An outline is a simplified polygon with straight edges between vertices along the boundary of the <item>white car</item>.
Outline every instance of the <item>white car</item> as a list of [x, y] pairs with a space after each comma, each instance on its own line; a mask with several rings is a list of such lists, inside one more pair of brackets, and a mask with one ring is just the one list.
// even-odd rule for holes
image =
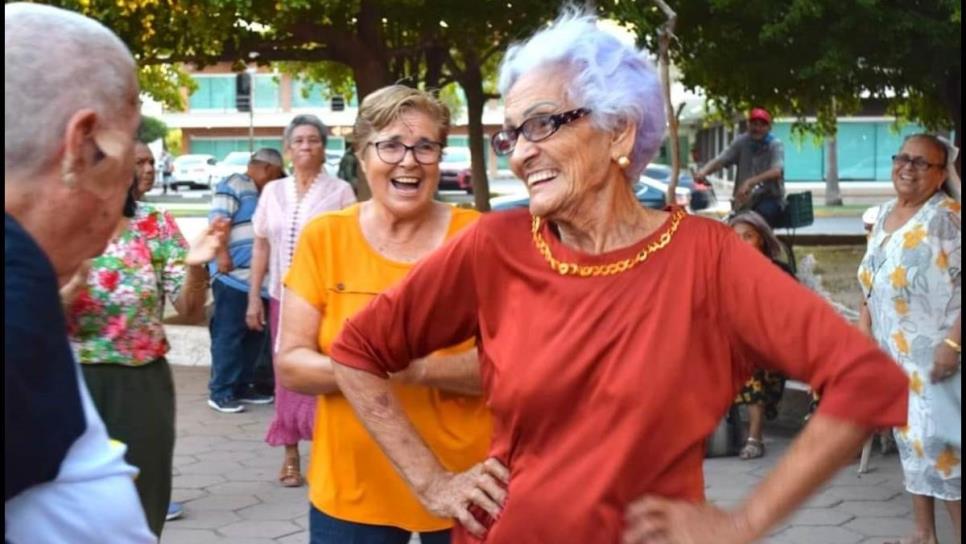
[[[656, 179], [650, 177], [643, 173], [639, 178], [639, 183], [657, 190], [662, 194], [666, 195], [669, 187], [669, 183]], [[675, 204], [679, 206], [686, 207], [690, 207], [692, 193], [690, 189], [677, 185], [675, 193]]]
[[241, 174], [246, 173], [251, 154], [246, 151], [234, 151], [227, 154], [223, 160], [215, 165], [213, 169], [213, 183], [216, 184], [233, 174]]
[[174, 180], [172, 184], [176, 189], [181, 186], [187, 186], [190, 188], [196, 186], [203, 186], [207, 188], [211, 187], [213, 176], [213, 168], [216, 164], [215, 156], [206, 154], [190, 154], [186, 155], [182, 155], [174, 159]]

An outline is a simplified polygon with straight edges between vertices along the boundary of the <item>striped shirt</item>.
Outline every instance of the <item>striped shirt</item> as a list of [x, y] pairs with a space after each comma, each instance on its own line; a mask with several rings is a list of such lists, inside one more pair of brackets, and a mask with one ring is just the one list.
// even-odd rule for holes
[[212, 200], [209, 221], [219, 218], [228, 218], [231, 222], [228, 244], [228, 249], [234, 268], [227, 274], [218, 273], [216, 260], [209, 263], [209, 270], [213, 278], [231, 287], [248, 293], [251, 272], [250, 269], [253, 250], [254, 234], [252, 219], [258, 204], [259, 192], [253, 180], [245, 174], [233, 174], [217, 184]]

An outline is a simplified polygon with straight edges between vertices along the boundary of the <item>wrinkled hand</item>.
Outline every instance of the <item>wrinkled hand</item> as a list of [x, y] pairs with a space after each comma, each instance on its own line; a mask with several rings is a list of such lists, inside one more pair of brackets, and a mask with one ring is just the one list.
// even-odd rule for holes
[[930, 379], [931, 383], [938, 383], [952, 378], [960, 369], [960, 354], [944, 342], [941, 342], [936, 348], [934, 355], [934, 363], [930, 373]]
[[430, 512], [440, 517], [457, 519], [473, 536], [482, 537], [487, 529], [471, 514], [470, 507], [474, 505], [484, 510], [494, 519], [498, 519], [507, 495], [506, 489], [509, 479], [509, 472], [496, 458], [490, 458], [466, 471], [458, 474], [446, 473], [430, 483], [419, 498]]
[[756, 537], [751, 531], [746, 521], [739, 515], [727, 512], [707, 503], [698, 504], [652, 496], [645, 496], [631, 503], [625, 513], [625, 528], [622, 540], [622, 544], [705, 544], [709, 543], [722, 544], [744, 544], [753, 542]]
[[230, 221], [225, 218], [216, 218], [207, 227], [193, 242], [186, 257], [186, 264], [191, 265], [202, 265], [209, 262], [214, 259], [219, 249], [224, 248], [227, 242], [230, 225]]
[[68, 282], [60, 288], [59, 292], [63, 306], [67, 307], [71, 305], [76, 297], [87, 287], [88, 281], [88, 277], [92, 264], [92, 259], [88, 259], [82, 263], [72, 276]]
[[246, 324], [249, 329], [257, 331], [264, 331], [265, 320], [264, 305], [260, 298], [250, 298], [248, 304], [245, 317]]

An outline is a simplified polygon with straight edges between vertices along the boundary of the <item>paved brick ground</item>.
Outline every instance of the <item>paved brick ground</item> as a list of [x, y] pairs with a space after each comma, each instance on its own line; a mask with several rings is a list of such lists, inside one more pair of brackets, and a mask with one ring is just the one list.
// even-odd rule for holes
[[[206, 406], [208, 367], [173, 365], [178, 397], [178, 427], [175, 462], [174, 499], [185, 502], [186, 517], [166, 524], [161, 544], [259, 544], [308, 542], [306, 488], [282, 488], [275, 483], [282, 459], [282, 451], [268, 447], [262, 440], [274, 407], [256, 406], [241, 414], [219, 414]], [[789, 521], [766, 540], [775, 544], [833, 544], [878, 543], [909, 532], [912, 526], [910, 499], [903, 494], [898, 457], [873, 454], [871, 472], [858, 477], [853, 466], [844, 470]], [[767, 457], [751, 462], [731, 458], [706, 461], [707, 496], [721, 505], [733, 504], [761, 480], [790, 442], [795, 430], [789, 425], [780, 425], [766, 430]], [[951, 528], [944, 510], [939, 512], [940, 543], [953, 543]], [[197, 361], [179, 360], [173, 352], [173, 363], [204, 364]], [[303, 463], [308, 449], [303, 445]]]

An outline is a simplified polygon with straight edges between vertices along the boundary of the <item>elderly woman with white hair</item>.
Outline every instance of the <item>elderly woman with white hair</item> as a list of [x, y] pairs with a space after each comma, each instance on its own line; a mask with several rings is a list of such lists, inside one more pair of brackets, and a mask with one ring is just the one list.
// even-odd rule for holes
[[[530, 192], [530, 209], [488, 214], [419, 264], [405, 280], [348, 321], [331, 351], [337, 384], [393, 463], [431, 512], [460, 520], [453, 537], [459, 542], [518, 543], [579, 542], [742, 543], [760, 538], [857, 453], [873, 428], [904, 422], [907, 380], [872, 342], [720, 222], [686, 215], [683, 209], [649, 210], [637, 203], [631, 186], [662, 142], [665, 122], [659, 78], [640, 52], [597, 28], [592, 16], [569, 13], [506, 55], [499, 82], [505, 99], [505, 128], [493, 137], [494, 150], [511, 156], [511, 167]], [[752, 369], [751, 361], [768, 361], [772, 368], [812, 384], [824, 393], [824, 403], [775, 470], [743, 501], [728, 512], [704, 503], [703, 445]], [[385, 378], [433, 350], [476, 336], [484, 393], [493, 414], [494, 436], [488, 459], [464, 473], [449, 473], [414, 431]]]

